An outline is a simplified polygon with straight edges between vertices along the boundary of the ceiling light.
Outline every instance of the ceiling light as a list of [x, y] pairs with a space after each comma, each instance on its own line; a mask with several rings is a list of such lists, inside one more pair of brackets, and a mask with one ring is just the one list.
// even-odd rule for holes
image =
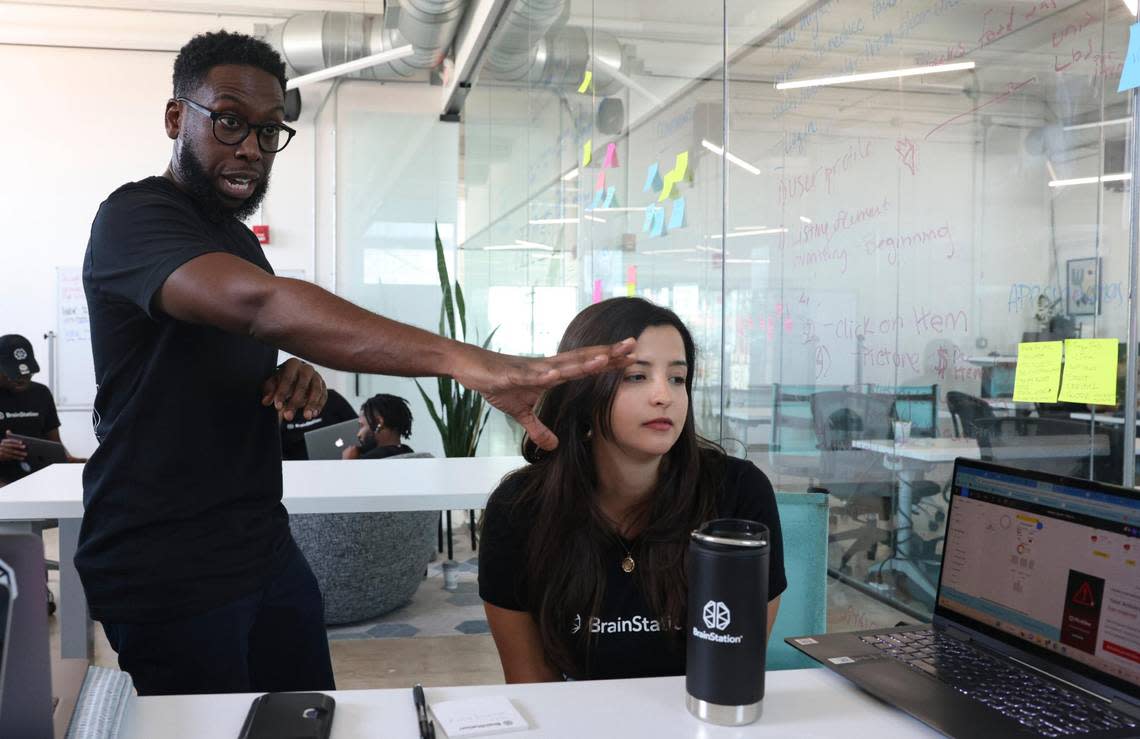
[[579, 176], [579, 168], [574, 168], [561, 177], [562, 180], [567, 181], [575, 179]]
[[1075, 131], [1108, 126], [1112, 125], [1127, 124], [1131, 121], [1129, 117], [1105, 120], [1073, 125], [1063, 127], [1063, 131]]
[[528, 221], [530, 225], [545, 225], [568, 224], [575, 224], [579, 223], [579, 218], [575, 217], [567, 217], [565, 218], [557, 218], [537, 219]]
[[549, 251], [553, 251], [553, 247], [548, 245], [530, 241], [517, 239], [515, 243], [520, 246], [530, 249], [535, 249]]
[[650, 255], [685, 253], [691, 253], [697, 251], [697, 248], [679, 248], [677, 249], [649, 250], [640, 252], [641, 254]]
[[1052, 180], [1048, 182], [1048, 187], [1061, 187], [1074, 185], [1089, 184], [1101, 182], [1125, 181], [1131, 179], [1131, 173], [1117, 173], [1107, 175], [1088, 177], [1057, 180]]
[[744, 237], [748, 236], [777, 234], [786, 233], [789, 229], [780, 227], [778, 228], [765, 228], [753, 230], [746, 230], [738, 231], [728, 234], [715, 234], [707, 237], [711, 239]]
[[704, 138], [701, 143], [703, 147], [711, 151], [719, 156], [723, 155], [725, 159], [747, 171], [754, 175], [759, 175], [762, 171], [753, 165], [734, 155], [730, 152], [726, 154], [724, 149], [712, 143]]
[[606, 220], [604, 218], [600, 218], [592, 215], [586, 215], [583, 217], [587, 220], [600, 223], [606, 223]]
[[608, 207], [610, 208], [602, 207], [590, 209], [595, 213], [604, 212], [645, 212], [648, 206], [641, 206], [637, 207]]
[[807, 224], [811, 224], [812, 220], [810, 218], [801, 215], [799, 218], [800, 221]]
[[884, 79], [939, 73], [970, 70], [975, 68], [975, 62], [970, 61], [946, 64], [907, 68], [877, 72], [852, 74], [787, 82], [780, 82], [775, 84], [776, 90], [784, 90], [818, 86], [823, 86]]
[[400, 47], [323, 69], [312, 73], [299, 76], [288, 80], [286, 84], [286, 90], [295, 89], [304, 85], [337, 77], [410, 56], [414, 54], [413, 45], [406, 45]]

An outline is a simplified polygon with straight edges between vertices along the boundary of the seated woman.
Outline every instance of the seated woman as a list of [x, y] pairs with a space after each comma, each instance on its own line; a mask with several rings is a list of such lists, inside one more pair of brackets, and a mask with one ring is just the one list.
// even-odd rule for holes
[[560, 439], [557, 449], [547, 453], [525, 438], [522, 452], [530, 464], [508, 476], [492, 495], [485, 510], [479, 560], [479, 589], [507, 683], [678, 675], [684, 673], [687, 584], [684, 562], [691, 531], [712, 518], [735, 517], [760, 521], [770, 528], [769, 634], [786, 584], [780, 527], [773, 488], [764, 474], [749, 462], [728, 457], [721, 448], [697, 435], [690, 403], [696, 352], [689, 331], [673, 312], [639, 298], [614, 298], [587, 307], [568, 325], [559, 351], [637, 337], [636, 362], [622, 371], [572, 381], [547, 391], [539, 405], [538, 416]]
[[377, 394], [363, 403], [358, 420], [360, 427], [357, 433], [358, 445], [346, 447], [342, 454], [342, 459], [380, 459], [397, 455], [413, 453], [413, 449], [400, 441], [411, 436], [412, 416], [407, 400], [398, 396], [387, 394]]

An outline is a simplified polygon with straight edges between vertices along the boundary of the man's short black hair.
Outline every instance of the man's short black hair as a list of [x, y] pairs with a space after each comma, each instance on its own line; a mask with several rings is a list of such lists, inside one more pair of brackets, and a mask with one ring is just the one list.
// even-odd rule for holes
[[187, 96], [203, 82], [212, 68], [221, 65], [246, 65], [258, 68], [276, 77], [284, 93], [286, 82], [286, 66], [279, 54], [266, 42], [248, 35], [223, 31], [203, 33], [194, 37], [182, 47], [174, 62], [173, 77], [173, 97]]
[[374, 431], [381, 417], [385, 426], [397, 432], [401, 438], [409, 438], [412, 430], [412, 416], [407, 400], [399, 396], [387, 394], [377, 394], [365, 402], [362, 407], [362, 413]]

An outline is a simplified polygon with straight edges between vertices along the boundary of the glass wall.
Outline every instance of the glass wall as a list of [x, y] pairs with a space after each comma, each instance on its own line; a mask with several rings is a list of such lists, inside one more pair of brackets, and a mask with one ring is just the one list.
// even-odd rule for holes
[[[521, 353], [549, 353], [574, 312], [606, 296], [636, 294], [674, 308], [691, 327], [700, 347], [695, 403], [700, 431], [762, 467], [780, 491], [829, 490], [832, 514], [829, 566], [836, 583], [917, 617], [930, 614], [942, 550], [951, 462], [958, 455], [1118, 482], [1134, 456], [1122, 453], [1123, 368], [1112, 403], [1014, 402], [1014, 365], [1022, 342], [1104, 337], [1114, 357], [1128, 332], [1130, 96], [1117, 92], [1132, 16], [1119, 1], [970, 2], [966, 0], [744, 3], [552, 0], [514, 3], [464, 108], [457, 243], [468, 302], [485, 331], [499, 325], [498, 348]], [[832, 626], [854, 628], [892, 621], [896, 612], [860, 605]], [[483, 449], [509, 454], [517, 438], [501, 420]], [[1046, 455], [1025, 452], [1040, 434], [1072, 440]], [[798, 85], [828, 77], [881, 72], [880, 78]], [[943, 69], [904, 76], [896, 72], [927, 65]], [[1010, 437], [1021, 437], [1017, 454], [1002, 451]]]

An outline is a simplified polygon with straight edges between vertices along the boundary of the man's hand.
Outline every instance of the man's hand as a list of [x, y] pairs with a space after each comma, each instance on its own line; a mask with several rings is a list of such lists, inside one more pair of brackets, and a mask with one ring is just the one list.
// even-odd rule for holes
[[274, 374], [264, 382], [262, 402], [264, 406], [274, 406], [285, 420], [292, 421], [298, 411], [302, 412], [304, 419], [310, 420], [320, 414], [327, 400], [327, 389], [325, 383], [317, 371], [310, 365], [296, 358], [290, 358], [278, 368]]
[[16, 439], [11, 438], [11, 431], [8, 431], [4, 439], [0, 439], [0, 462], [9, 462], [13, 461], [18, 462], [23, 461], [27, 458], [26, 446], [23, 442]]
[[623, 369], [634, 362], [635, 339], [630, 338], [616, 344], [587, 347], [545, 358], [524, 358], [476, 349], [459, 364], [453, 377], [464, 386], [480, 392], [491, 405], [509, 415], [521, 424], [531, 439], [542, 449], [551, 450], [557, 447], [558, 440], [551, 430], [539, 421], [534, 411], [543, 391], [567, 381], [602, 372]]
[[360, 447], [356, 445], [352, 445], [345, 448], [342, 453], [342, 459], [347, 460], [354, 460], [360, 458]]

